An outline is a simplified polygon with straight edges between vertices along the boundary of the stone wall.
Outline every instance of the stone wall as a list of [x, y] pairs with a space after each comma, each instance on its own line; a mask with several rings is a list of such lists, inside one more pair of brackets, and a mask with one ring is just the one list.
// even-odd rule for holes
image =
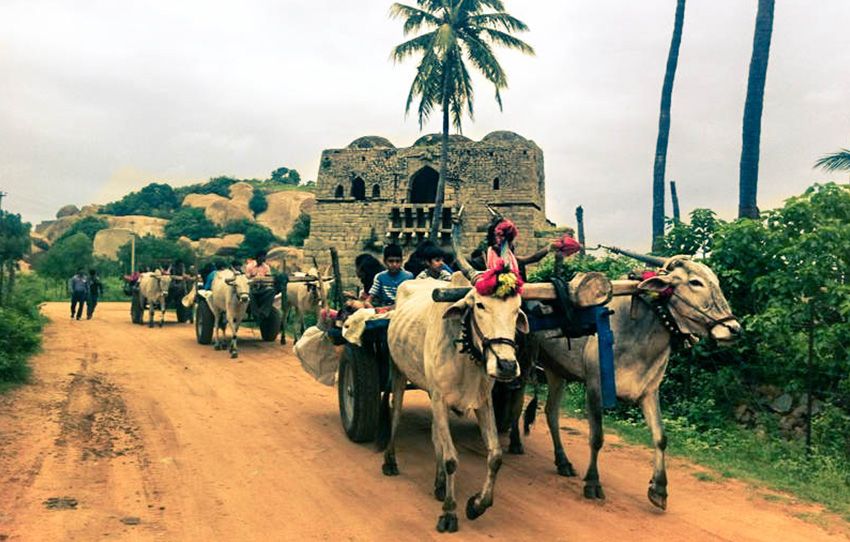
[[[416, 184], [426, 177], [433, 179], [439, 169], [440, 153], [439, 134], [421, 137], [412, 147], [398, 149], [385, 139], [373, 136], [360, 138], [346, 148], [325, 150], [322, 154], [317, 182], [316, 206], [311, 215], [311, 233], [305, 244], [306, 258], [316, 257], [321, 266], [329, 261], [328, 247], [337, 247], [341, 270], [347, 284], [354, 278], [354, 258], [365, 250], [364, 245], [375, 232], [378, 247], [388, 242], [398, 242], [408, 254], [425, 235], [426, 225], [415, 219], [424, 204], [411, 201], [417, 193]], [[547, 239], [535, 237], [534, 232], [555, 226], [545, 218], [545, 184], [543, 152], [535, 143], [511, 132], [493, 132], [477, 143], [462, 136], [451, 136], [446, 193], [446, 207], [452, 209], [464, 206], [463, 249], [467, 254], [484, 239], [491, 216], [487, 208], [488, 204], [516, 223], [520, 231], [517, 254], [529, 254], [547, 243]], [[413, 212], [413, 220], [403, 220], [403, 212]], [[445, 246], [450, 242], [447, 230], [441, 240]]]

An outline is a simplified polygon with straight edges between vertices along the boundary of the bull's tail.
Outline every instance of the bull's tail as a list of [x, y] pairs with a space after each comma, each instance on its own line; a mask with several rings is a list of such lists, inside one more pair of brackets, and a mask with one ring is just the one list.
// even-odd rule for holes
[[376, 438], [376, 446], [378, 451], [384, 451], [388, 446], [390, 441], [392, 430], [392, 421], [390, 405], [390, 397], [391, 393], [387, 391], [383, 393], [379, 410], [378, 427]]
[[538, 385], [535, 380], [534, 391], [534, 396], [527, 406], [523, 416], [523, 425], [524, 435], [529, 435], [531, 427], [535, 422], [538, 405]]

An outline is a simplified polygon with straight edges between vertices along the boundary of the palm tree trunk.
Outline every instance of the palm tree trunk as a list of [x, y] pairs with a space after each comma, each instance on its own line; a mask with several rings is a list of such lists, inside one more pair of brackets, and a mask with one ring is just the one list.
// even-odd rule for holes
[[666, 159], [670, 126], [670, 115], [673, 85], [676, 72], [683, 25], [685, 6], [685, 0], [677, 0], [677, 4], [674, 22], [674, 29], [668, 56], [665, 76], [663, 84], [659, 120], [659, 128], [654, 161], [653, 179], [652, 248], [653, 252], [661, 249], [661, 243], [664, 233], [664, 216]]
[[429, 237], [432, 241], [438, 245], [440, 244], [439, 232], [442, 222], [443, 207], [447, 175], [449, 122], [449, 106], [448, 83], [448, 75], [444, 75], [444, 82], [442, 106], [443, 120], [442, 127], [441, 150], [441, 157], [438, 183], [436, 193], [435, 204]]
[[774, 0], [759, 0], [758, 4], [752, 54], [749, 70], [747, 93], [743, 119], [742, 142], [739, 183], [739, 218], [758, 218], [757, 193], [761, 123], [764, 92], [772, 32], [774, 9]]
[[681, 220], [680, 215], [680, 211], [676, 182], [672, 180], [670, 182], [671, 200], [673, 211], [673, 219], [675, 223], [679, 223]]

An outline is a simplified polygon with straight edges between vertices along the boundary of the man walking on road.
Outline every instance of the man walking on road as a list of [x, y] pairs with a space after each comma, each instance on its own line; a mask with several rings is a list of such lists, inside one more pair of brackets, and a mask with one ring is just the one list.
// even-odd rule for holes
[[98, 296], [103, 294], [103, 285], [99, 278], [95, 269], [90, 269], [88, 278], [89, 284], [88, 295], [86, 303], [87, 320], [91, 319], [98, 301]]
[[80, 320], [82, 314], [83, 306], [87, 301], [89, 290], [89, 284], [88, 279], [84, 273], [83, 268], [78, 268], [77, 273], [69, 280], [68, 287], [71, 297], [71, 317]]

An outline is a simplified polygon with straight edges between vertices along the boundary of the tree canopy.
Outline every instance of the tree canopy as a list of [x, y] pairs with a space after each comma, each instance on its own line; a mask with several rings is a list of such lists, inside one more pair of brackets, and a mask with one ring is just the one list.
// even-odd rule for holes
[[[186, 263], [195, 261], [195, 255], [192, 249], [185, 245], [169, 239], [162, 239], [147, 235], [136, 240], [135, 247], [136, 264], [137, 268], [143, 265], [150, 267], [155, 266], [172, 264], [178, 259]], [[129, 270], [131, 259], [131, 243], [129, 242], [119, 247], [118, 258], [123, 268]]]
[[280, 167], [271, 172], [270, 178], [269, 180], [277, 183], [297, 185], [300, 183], [301, 179], [300, 175], [297, 170], [284, 167]]
[[268, 202], [264, 191], [258, 188], [254, 188], [251, 199], [249, 201], [249, 208], [255, 217], [268, 209]]
[[93, 261], [92, 251], [93, 247], [92, 239], [82, 232], [78, 232], [57, 242], [41, 257], [35, 261], [35, 269], [40, 275], [58, 280], [69, 279], [80, 267], [89, 268]]
[[166, 236], [171, 239], [176, 239], [182, 236], [186, 236], [192, 240], [197, 240], [203, 238], [215, 237], [221, 232], [220, 228], [206, 217], [203, 209], [195, 207], [184, 207], [175, 213], [173, 217], [166, 225], [164, 229]]
[[63, 233], [57, 240], [58, 241], [76, 234], [81, 233], [85, 234], [89, 239], [93, 240], [98, 231], [108, 228], [109, 226], [108, 222], [102, 218], [94, 216], [87, 216], [73, 223], [70, 228]]
[[118, 201], [106, 204], [102, 209], [102, 213], [120, 216], [135, 215], [140, 215], [164, 218], [169, 218], [175, 210], [179, 208], [182, 200], [170, 185], [162, 183], [150, 183], [139, 191], [128, 194]]

